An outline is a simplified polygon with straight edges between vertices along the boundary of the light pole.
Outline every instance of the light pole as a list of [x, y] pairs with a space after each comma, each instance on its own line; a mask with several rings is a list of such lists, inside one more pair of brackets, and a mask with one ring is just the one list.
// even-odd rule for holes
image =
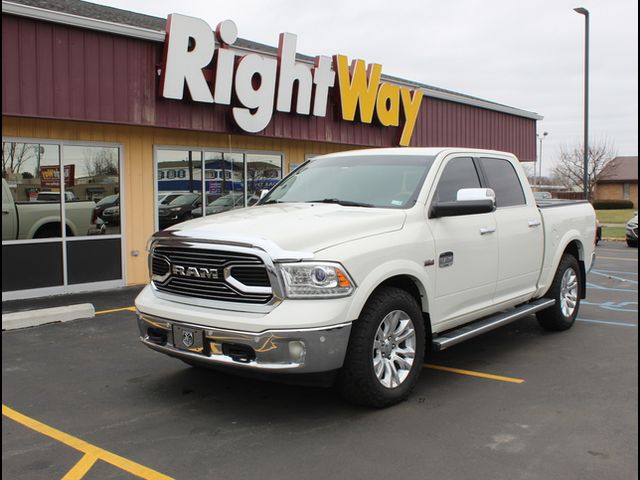
[[[542, 135], [538, 134], [537, 135], [539, 142], [539, 175], [540, 183], [542, 180], [542, 162], [543, 142], [544, 138], [548, 135], [548, 132], [544, 131]], [[537, 181], [536, 184], [538, 183]]]
[[584, 124], [583, 157], [583, 166], [584, 170], [583, 177], [583, 183], [584, 197], [588, 200], [590, 196], [589, 187], [588, 160], [588, 117], [589, 107], [588, 103], [589, 91], [589, 17], [590, 19], [589, 11], [583, 7], [573, 8], [578, 13], [585, 16], [585, 54], [584, 67], [585, 71], [584, 76]]

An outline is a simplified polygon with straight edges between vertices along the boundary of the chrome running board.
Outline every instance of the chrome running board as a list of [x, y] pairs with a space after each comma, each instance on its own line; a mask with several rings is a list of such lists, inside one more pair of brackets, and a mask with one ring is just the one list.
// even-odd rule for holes
[[453, 330], [448, 331], [434, 338], [432, 342], [432, 347], [434, 351], [440, 351], [469, 339], [477, 336], [532, 314], [536, 312], [550, 307], [555, 304], [555, 300], [551, 299], [543, 298], [508, 311], [504, 312], [476, 321]]

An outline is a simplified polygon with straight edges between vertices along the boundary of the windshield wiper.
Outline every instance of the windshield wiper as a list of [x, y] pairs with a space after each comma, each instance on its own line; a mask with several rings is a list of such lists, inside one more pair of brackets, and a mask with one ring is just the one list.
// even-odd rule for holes
[[320, 203], [337, 204], [343, 206], [349, 206], [362, 207], [371, 208], [375, 207], [375, 205], [367, 203], [358, 202], [345, 200], [341, 200], [336, 198], [326, 198], [321, 200], [316, 200], [305, 202], [308, 203]]

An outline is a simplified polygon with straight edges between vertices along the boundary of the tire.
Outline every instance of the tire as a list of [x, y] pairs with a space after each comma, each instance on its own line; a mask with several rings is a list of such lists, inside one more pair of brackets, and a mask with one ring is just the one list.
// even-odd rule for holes
[[[414, 298], [404, 290], [393, 287], [383, 287], [378, 290], [366, 304], [358, 320], [353, 323], [350, 339], [344, 365], [337, 378], [337, 386], [344, 398], [351, 402], [369, 407], [382, 408], [396, 404], [406, 399], [416, 384], [422, 369], [425, 349], [425, 328], [421, 310]], [[394, 341], [395, 333], [404, 337], [400, 342]]]
[[552, 331], [563, 331], [571, 328], [574, 323], [578, 313], [580, 304], [580, 293], [583, 280], [581, 276], [578, 260], [572, 255], [564, 254], [561, 260], [555, 275], [551, 286], [545, 297], [555, 299], [556, 303], [553, 306], [536, 313], [539, 324], [545, 329]]
[[57, 238], [62, 236], [61, 229], [61, 224], [46, 224], [39, 228], [35, 233], [33, 237], [34, 239], [47, 238]]
[[637, 248], [638, 248], [638, 242], [636, 239], [635, 241], [627, 239], [626, 242], [628, 246], [628, 247]]

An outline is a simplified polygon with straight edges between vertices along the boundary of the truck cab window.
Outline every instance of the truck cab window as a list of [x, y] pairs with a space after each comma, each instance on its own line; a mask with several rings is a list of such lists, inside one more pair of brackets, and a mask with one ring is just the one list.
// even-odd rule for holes
[[509, 161], [503, 159], [491, 158], [481, 158], [480, 161], [481, 166], [487, 178], [488, 187], [493, 189], [496, 195], [496, 207], [501, 207], [521, 205], [525, 205], [526, 201], [524, 193], [519, 179], [515, 170]]
[[481, 186], [478, 174], [474, 165], [472, 158], [466, 157], [452, 159], [447, 163], [439, 181], [434, 200], [438, 202], [447, 202], [456, 201], [457, 197], [457, 190], [464, 188], [480, 188]]

